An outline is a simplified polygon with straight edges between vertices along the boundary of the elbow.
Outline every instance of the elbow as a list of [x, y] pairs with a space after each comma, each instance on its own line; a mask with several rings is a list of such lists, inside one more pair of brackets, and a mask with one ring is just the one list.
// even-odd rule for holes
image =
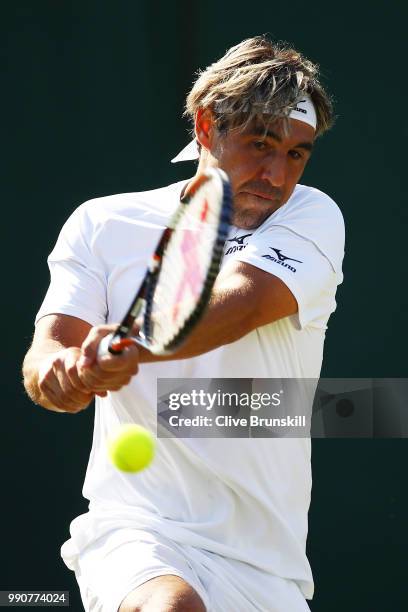
[[26, 393], [33, 402], [37, 404], [39, 399], [38, 395], [38, 389], [35, 378], [31, 369], [27, 365], [26, 360], [24, 360], [22, 368], [22, 383]]
[[23, 362], [22, 367], [22, 383], [26, 393], [32, 402], [38, 405], [42, 405], [40, 399], [41, 401], [41, 393], [38, 386], [38, 372], [33, 365], [30, 351], [28, 351]]
[[255, 309], [250, 309], [245, 312], [241, 311], [239, 314], [239, 318], [233, 325], [227, 326], [225, 335], [217, 344], [220, 346], [234, 343], [247, 335], [259, 327], [256, 314]]

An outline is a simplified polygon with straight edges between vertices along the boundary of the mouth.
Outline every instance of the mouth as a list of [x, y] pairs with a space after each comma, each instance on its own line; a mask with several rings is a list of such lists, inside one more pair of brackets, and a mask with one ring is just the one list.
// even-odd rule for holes
[[259, 191], [255, 191], [251, 190], [252, 191], [245, 191], [241, 193], [243, 193], [250, 196], [254, 196], [263, 200], [264, 200], [275, 203], [276, 204], [280, 202], [280, 199], [276, 197], [276, 195], [271, 194]]

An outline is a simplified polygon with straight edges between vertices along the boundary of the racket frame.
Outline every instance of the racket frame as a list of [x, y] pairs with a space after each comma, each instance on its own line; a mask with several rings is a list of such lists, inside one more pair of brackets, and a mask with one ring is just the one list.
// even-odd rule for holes
[[[103, 354], [107, 351], [112, 354], [120, 354], [126, 346], [137, 343], [157, 355], [171, 354], [181, 345], [201, 317], [209, 300], [222, 258], [224, 244], [228, 234], [232, 211], [232, 195], [229, 181], [227, 175], [222, 170], [210, 168], [205, 171], [190, 183], [182, 197], [180, 203], [162, 234], [153, 254], [150, 258], [145, 276], [126, 314], [114, 333], [107, 336], [100, 343], [99, 354]], [[201, 186], [209, 180], [219, 180], [222, 191], [222, 200], [217, 235], [212, 247], [211, 262], [200, 296], [195, 307], [182, 326], [169, 342], [164, 346], [152, 343], [150, 339], [152, 330], [151, 312], [155, 289], [160, 275], [161, 265], [167, 246], [178, 223], [183, 216], [186, 208]], [[136, 319], [143, 314], [143, 323], [138, 336], [130, 337]]]

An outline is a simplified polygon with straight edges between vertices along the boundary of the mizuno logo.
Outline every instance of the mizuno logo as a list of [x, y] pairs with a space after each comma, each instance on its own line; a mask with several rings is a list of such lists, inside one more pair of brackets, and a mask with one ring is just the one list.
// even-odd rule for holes
[[268, 247], [275, 252], [277, 257], [271, 256], [273, 255], [267, 254], [263, 255], [262, 257], [272, 261], [286, 268], [295, 273], [297, 269], [285, 262], [288, 261], [294, 261], [298, 263], [303, 263], [302, 261], [294, 259], [282, 254], [281, 249], [276, 249], [272, 247]]
[[[297, 106], [295, 106], [293, 110], [300, 112], [304, 114], [307, 114], [307, 110], [305, 109], [300, 108]], [[297, 102], [297, 104], [304, 103], [307, 101], [305, 100], [301, 100]]]
[[242, 245], [244, 240], [253, 234], [251, 233], [244, 235], [239, 237], [237, 236], [227, 240], [227, 241], [232, 242], [237, 242], [237, 244]]
[[230, 247], [229, 247], [225, 253], [225, 255], [229, 255], [238, 251], [245, 249], [247, 245], [244, 241], [247, 238], [253, 234], [251, 233], [241, 236], [236, 236], [232, 238], [227, 240], [229, 242], [236, 242], [237, 244]]
[[291, 258], [282, 254], [281, 250], [273, 248], [274, 247], [268, 247], [275, 251], [275, 252], [279, 260], [280, 261], [284, 261], [289, 260], [294, 261], [299, 263], [303, 263], [302, 261]]

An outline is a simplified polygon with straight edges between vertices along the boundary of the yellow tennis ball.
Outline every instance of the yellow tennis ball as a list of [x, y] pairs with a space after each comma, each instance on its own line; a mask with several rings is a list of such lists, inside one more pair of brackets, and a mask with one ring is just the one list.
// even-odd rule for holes
[[126, 424], [121, 426], [119, 431], [108, 443], [108, 453], [111, 460], [115, 467], [124, 472], [137, 472], [147, 467], [154, 457], [155, 445], [154, 439], [151, 433], [142, 426], [134, 424]]

